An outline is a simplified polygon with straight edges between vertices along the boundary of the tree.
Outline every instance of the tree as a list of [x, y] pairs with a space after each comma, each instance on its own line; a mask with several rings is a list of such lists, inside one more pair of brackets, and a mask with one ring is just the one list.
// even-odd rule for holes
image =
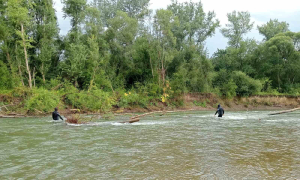
[[156, 39], [159, 43], [159, 45], [157, 48], [158, 58], [160, 62], [161, 69], [159, 70], [161, 71], [162, 85], [165, 85], [166, 70], [168, 66], [173, 60], [176, 53], [176, 48], [175, 50], [176, 42], [176, 38], [171, 30], [179, 26], [179, 22], [177, 17], [173, 15], [172, 11], [160, 9], [156, 11], [156, 15], [154, 17], [154, 35]]
[[191, 1], [190, 2], [178, 3], [178, 1], [172, 0], [172, 4], [168, 6], [168, 10], [171, 10], [176, 17], [177, 15], [179, 22], [179, 27], [172, 30], [177, 39], [177, 48], [181, 48], [185, 40], [191, 43], [192, 41], [197, 43], [199, 45], [203, 45], [204, 41], [209, 37], [213, 36], [217, 27], [219, 27], [219, 20], [215, 19], [216, 16], [214, 12], [209, 12], [206, 14], [203, 9], [202, 2], [195, 3]]
[[243, 35], [244, 35], [250, 31], [252, 30], [254, 23], [252, 22], [251, 21], [249, 12], [239, 12], [233, 11], [232, 13], [228, 13], [227, 15], [229, 23], [230, 24], [226, 24], [226, 28], [222, 28], [221, 31], [224, 37], [228, 38], [229, 40], [228, 44], [233, 47], [237, 48], [240, 47], [240, 43], [243, 39]]
[[85, 17], [85, 10], [87, 6], [87, 1], [85, 0], [63, 0], [64, 5], [63, 10], [64, 14], [64, 18], [69, 17], [71, 18], [71, 24], [72, 28], [71, 31], [73, 32], [71, 38], [73, 42], [79, 38], [80, 29], [80, 25], [83, 21]]
[[57, 52], [57, 46], [55, 42], [58, 37], [58, 32], [59, 32], [52, 0], [34, 0], [35, 4], [34, 8], [34, 12], [35, 24], [36, 26], [34, 30], [34, 41], [35, 47], [33, 52], [36, 56], [36, 64], [35, 64], [37, 68], [40, 72], [42, 76], [43, 82], [45, 85], [46, 81], [46, 77], [52, 62], [51, 60]]
[[267, 41], [269, 40], [277, 34], [282, 33], [289, 31], [289, 24], [285, 22], [279, 22], [278, 19], [273, 19], [275, 20], [270, 19], [270, 21], [265, 24], [261, 26], [257, 26], [258, 29], [260, 34], [261, 34], [265, 37], [265, 41]]
[[111, 56], [110, 61], [111, 72], [108, 73], [112, 82], [117, 87], [124, 86], [126, 74], [128, 69], [129, 65], [133, 63], [132, 58], [132, 48], [137, 32], [138, 23], [137, 20], [128, 16], [126, 12], [118, 11], [115, 17], [108, 21], [109, 28], [106, 32], [106, 39], [109, 45], [110, 49]]
[[[100, 49], [103, 49], [104, 43], [103, 44], [104, 39], [102, 37], [103, 29], [101, 20], [101, 16], [99, 11], [96, 7], [88, 6], [86, 10], [85, 25], [85, 29], [87, 37], [88, 55], [88, 64], [87, 68], [88, 70], [87, 74], [91, 74], [91, 78], [89, 85], [89, 91], [91, 90], [94, 84], [96, 75], [97, 75], [100, 66], [103, 62], [103, 56], [105, 52], [100, 53]], [[93, 73], [88, 73], [91, 71]]]
[[28, 75], [28, 83], [30, 88], [32, 88], [32, 84], [31, 71], [29, 65], [29, 58], [27, 53], [27, 49], [32, 47], [31, 45], [32, 39], [28, 39], [28, 35], [26, 33], [26, 26], [30, 23], [30, 19], [27, 7], [31, 7], [32, 5], [30, 0], [8, 0], [8, 2], [7, 15], [9, 20], [17, 24], [16, 34], [21, 37], [21, 45], [23, 46], [24, 50], [25, 60], [27, 73]]
[[[282, 91], [282, 86], [281, 86], [283, 83], [282, 79], [284, 78], [285, 71], [287, 66], [291, 63], [294, 56], [294, 51], [295, 51], [292, 39], [290, 37], [286, 36], [275, 36], [275, 37], [266, 42], [265, 47], [266, 45], [266, 61], [268, 61], [272, 64], [273, 68], [271, 69], [270, 70], [270, 74], [271, 80], [273, 80], [274, 85], [277, 86], [279, 91]], [[291, 73], [293, 72], [289, 72], [287, 73]]]
[[86, 62], [88, 55], [87, 49], [86, 45], [85, 45], [79, 41], [76, 42], [78, 43], [71, 43], [67, 46], [65, 54], [65, 60], [63, 64], [62, 65], [63, 75], [67, 78], [74, 83], [75, 87], [79, 87], [78, 79], [82, 77], [83, 77], [85, 71], [86, 66]]
[[143, 21], [144, 17], [149, 14], [149, 8], [148, 10], [150, 0], [94, 0], [95, 4], [97, 4], [97, 7], [101, 13], [102, 20], [105, 26], [108, 26], [108, 23], [109, 19], [113, 19], [117, 14], [118, 11], [122, 11], [127, 13], [130, 18], [133, 18], [139, 21]]

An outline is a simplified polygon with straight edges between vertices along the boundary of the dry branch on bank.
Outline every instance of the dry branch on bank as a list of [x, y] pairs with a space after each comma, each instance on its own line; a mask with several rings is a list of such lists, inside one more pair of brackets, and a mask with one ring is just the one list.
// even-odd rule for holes
[[294, 108], [296, 109], [287, 110], [274, 113], [268, 114], [271, 115], [275, 115], [287, 113], [297, 111], [295, 110], [300, 110], [300, 108]]

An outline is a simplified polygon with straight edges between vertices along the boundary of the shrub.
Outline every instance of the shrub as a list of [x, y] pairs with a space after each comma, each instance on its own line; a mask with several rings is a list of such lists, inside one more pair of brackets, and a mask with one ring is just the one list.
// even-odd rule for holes
[[42, 89], [34, 89], [31, 91], [32, 95], [28, 97], [25, 101], [25, 109], [29, 111], [33, 112], [37, 110], [43, 112], [50, 112], [54, 109], [53, 108], [58, 106], [60, 102], [60, 97], [55, 92], [44, 89], [40, 88]]
[[13, 86], [13, 82], [12, 77], [10, 73], [5, 64], [1, 61], [0, 62], [0, 89], [11, 89]]
[[236, 71], [232, 73], [232, 78], [236, 85], [237, 86], [236, 91], [236, 95], [241, 96], [248, 96], [254, 94], [255, 94], [261, 91], [262, 87], [262, 83], [258, 80], [256, 80], [248, 76], [244, 73], [240, 71]]
[[214, 92], [220, 96], [224, 96], [227, 98], [231, 98], [235, 96], [236, 96], [236, 91], [237, 87], [235, 83], [231, 78], [231, 74], [226, 71], [227, 70], [222, 69], [217, 73], [216, 73], [213, 79], [214, 91]]
[[65, 100], [67, 104], [71, 105], [76, 108], [84, 110], [106, 112], [110, 110], [115, 103], [115, 100], [109, 95], [111, 94], [98, 89], [94, 89], [89, 92], [87, 91], [76, 92], [75, 90], [72, 90], [72, 92], [65, 95]]
[[121, 96], [119, 102], [119, 106], [125, 108], [131, 106], [139, 106], [146, 107], [148, 105], [149, 101], [149, 99], [147, 95], [145, 94], [139, 94], [134, 91], [130, 92], [121, 94]]
[[200, 102], [196, 101], [192, 102], [194, 103], [194, 105], [206, 108], [207, 107], [206, 102], [207, 101]]

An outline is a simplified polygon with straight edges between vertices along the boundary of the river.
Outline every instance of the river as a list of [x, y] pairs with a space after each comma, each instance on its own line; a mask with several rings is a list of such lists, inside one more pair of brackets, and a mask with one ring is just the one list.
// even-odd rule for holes
[[297, 112], [275, 116], [268, 116], [269, 111], [235, 112], [226, 112], [222, 119], [213, 117], [213, 112], [201, 112], [191, 112], [167, 114], [163, 116], [156, 115], [142, 118], [140, 122], [132, 124], [121, 124], [116, 122], [128, 119], [128, 116], [118, 117], [111, 121], [100, 120], [89, 125], [72, 126], [64, 123], [51, 122], [50, 117], [44, 118], [0, 119], [0, 179], [148, 179], [279, 179], [300, 179], [300, 120]]

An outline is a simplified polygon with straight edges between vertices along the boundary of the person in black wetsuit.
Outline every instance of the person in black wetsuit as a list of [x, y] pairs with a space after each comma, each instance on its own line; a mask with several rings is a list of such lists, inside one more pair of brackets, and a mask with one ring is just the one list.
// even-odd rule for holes
[[53, 121], [54, 120], [59, 120], [59, 117], [62, 121], [63, 119], [58, 112], [58, 108], [55, 108], [55, 110], [52, 114]]
[[219, 103], [218, 108], [215, 114], [215, 115], [218, 114], [218, 117], [222, 117], [223, 116], [225, 112], [223, 108], [222, 108], [220, 104]]

